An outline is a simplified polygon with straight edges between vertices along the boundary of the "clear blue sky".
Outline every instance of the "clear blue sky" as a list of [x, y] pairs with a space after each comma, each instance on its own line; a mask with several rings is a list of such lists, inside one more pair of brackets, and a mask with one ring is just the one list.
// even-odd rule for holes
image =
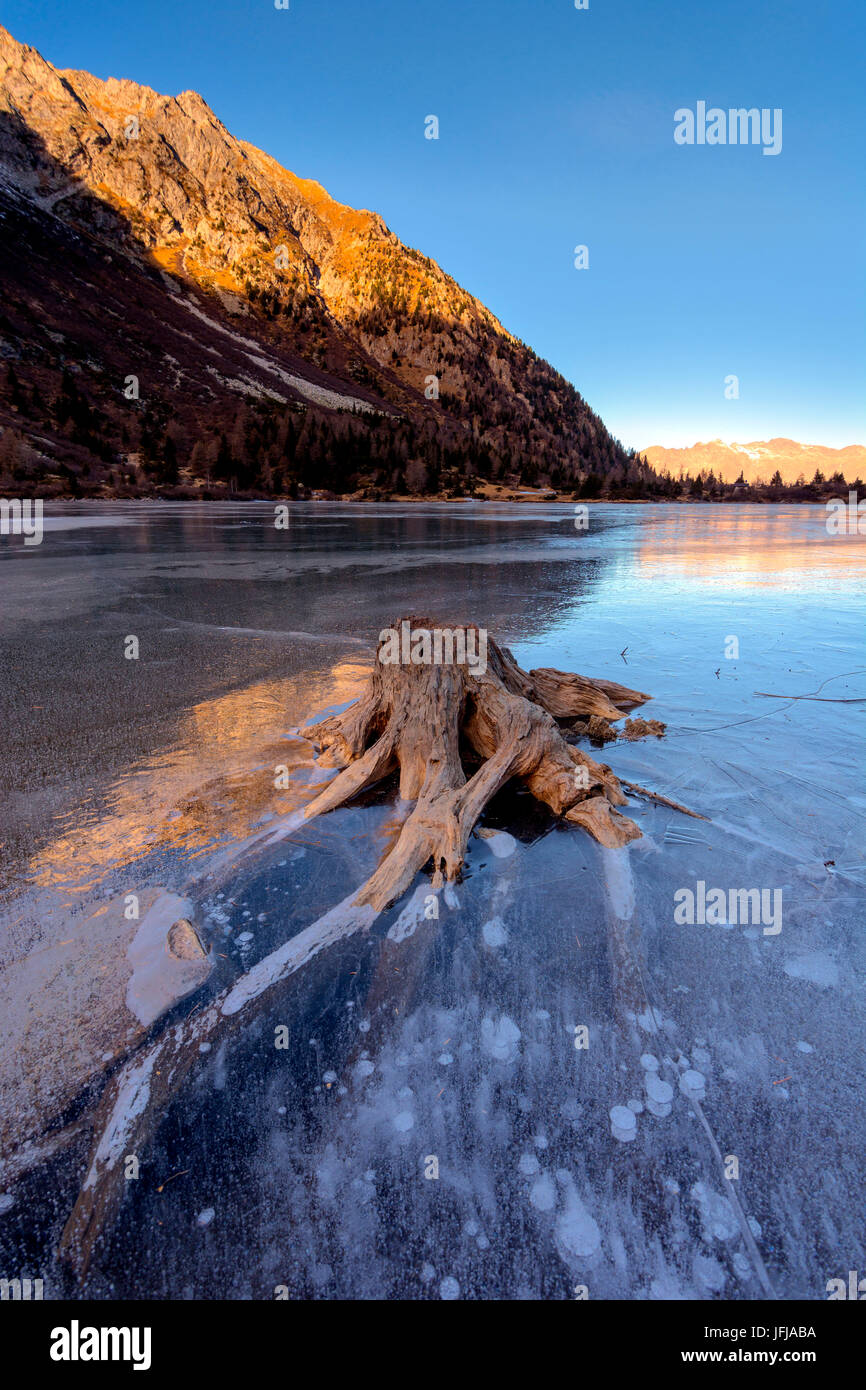
[[[404, 241], [432, 256], [573, 382], [626, 445], [685, 444], [716, 437], [743, 442], [780, 435], [830, 445], [866, 442], [863, 235], [866, 219], [863, 70], [866, 5], [862, 0], [592, 0], [584, 12], [566, 0], [294, 0], [278, 11], [271, 0], [51, 0], [1, 0], [1, 23], [55, 64], [143, 82], [165, 93], [199, 90], [228, 128], [349, 204], [375, 209]], [[676, 146], [673, 111], [701, 101], [721, 107], [783, 108], [783, 148], [775, 158], [752, 146]], [[578, 243], [589, 246], [589, 270], [575, 270], [573, 250]], [[440, 119], [440, 140], [424, 139], [424, 117]], [[723, 397], [727, 374], [740, 378], [739, 400]]]

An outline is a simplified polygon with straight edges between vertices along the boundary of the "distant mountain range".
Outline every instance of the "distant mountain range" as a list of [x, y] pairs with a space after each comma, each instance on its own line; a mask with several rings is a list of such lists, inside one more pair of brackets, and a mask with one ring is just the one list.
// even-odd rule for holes
[[0, 427], [0, 485], [49, 483], [82, 494], [179, 488], [276, 492], [295, 487], [461, 492], [476, 479], [572, 488], [586, 476], [637, 483], [649, 471], [616, 441], [570, 383], [502, 326], [493, 314], [425, 255], [402, 244], [376, 213], [351, 209], [228, 132], [201, 96], [188, 90], [173, 98], [128, 81], [57, 69], [0, 27]]
[[669, 472], [677, 478], [681, 473], [696, 477], [700, 472], [705, 477], [710, 472], [723, 481], [733, 483], [742, 475], [745, 482], [753, 484], [761, 480], [768, 484], [778, 470], [784, 484], [794, 484], [801, 476], [808, 484], [818, 470], [828, 480], [840, 472], [848, 482], [866, 477], [866, 446], [853, 445], [838, 449], [817, 445], [802, 444], [786, 438], [775, 438], [771, 440], [740, 444], [715, 440], [685, 448], [666, 448], [655, 445], [640, 451], [657, 472]]

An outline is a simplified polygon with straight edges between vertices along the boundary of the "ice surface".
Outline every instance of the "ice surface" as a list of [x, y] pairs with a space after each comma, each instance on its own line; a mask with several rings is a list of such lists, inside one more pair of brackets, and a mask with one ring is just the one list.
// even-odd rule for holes
[[212, 962], [206, 960], [178, 959], [166, 948], [166, 937], [171, 926], [179, 919], [186, 918], [193, 910], [191, 901], [170, 893], [163, 893], [156, 900], [145, 915], [127, 952], [133, 969], [127, 985], [126, 999], [128, 1008], [142, 1024], [148, 1025], [187, 994], [201, 985], [211, 972]]
[[[865, 697], [862, 539], [826, 536], [823, 508], [593, 506], [589, 533], [575, 534], [567, 507], [292, 505], [290, 532], [277, 533], [266, 505], [202, 508], [133, 504], [95, 514], [67, 507], [28, 556], [2, 541], [5, 753], [4, 967], [0, 1000], [15, 1047], [0, 1062], [0, 1102], [40, 1160], [28, 1177], [0, 1179], [14, 1203], [0, 1226], [2, 1267], [21, 1268], [20, 1235], [57, 1282], [52, 1242], [74, 1201], [87, 1153], [44, 1147], [44, 1121], [64, 1112], [142, 1025], [111, 980], [141, 925], [122, 916], [125, 894], [174, 894], [207, 930], [217, 968], [198, 993], [173, 1004], [172, 1025], [224, 988], [238, 1007], [287, 975], [258, 1018], [203, 1052], [162, 1119], [87, 1284], [91, 1296], [250, 1297], [394, 1298], [571, 1297], [579, 1281], [597, 1298], [761, 1298], [764, 1289], [727, 1188], [734, 1185], [770, 1280], [781, 1298], [824, 1298], [827, 1280], [859, 1266], [866, 1243], [862, 1197], [864, 1014], [862, 704], [820, 702]], [[292, 729], [358, 693], [374, 635], [404, 610], [454, 612], [455, 603], [509, 644], [520, 662], [610, 677], [653, 693], [645, 714], [668, 722], [666, 738], [593, 750], [620, 775], [704, 812], [700, 822], [635, 797], [628, 809], [645, 834], [625, 852], [608, 853], [510, 790], [496, 800], [471, 844], [464, 882], [430, 902], [428, 875], [380, 919], [352, 911], [352, 896], [394, 837], [394, 788], [308, 825], [302, 809], [324, 772]], [[782, 932], [768, 937], [762, 921], [677, 925], [673, 894], [698, 885], [782, 890]], [[151, 1082], [144, 1051], [111, 1118], [102, 1155], [117, 1163]], [[117, 633], [138, 632], [144, 655], [135, 668], [117, 655]], [[630, 1142], [613, 1135], [611, 1111], [638, 1115]], [[289, 789], [274, 791], [275, 765], [289, 764]], [[741, 1176], [726, 1184], [722, 1162], [733, 1155]], [[574, 1048], [576, 1025], [588, 1027], [589, 1049]], [[275, 1027], [288, 1028], [289, 1047], [274, 1047]]]

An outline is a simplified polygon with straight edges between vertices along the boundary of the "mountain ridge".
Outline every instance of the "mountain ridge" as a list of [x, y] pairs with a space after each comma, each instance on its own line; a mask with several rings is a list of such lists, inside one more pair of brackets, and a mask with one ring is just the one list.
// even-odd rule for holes
[[800, 476], [808, 483], [817, 471], [829, 478], [838, 473], [850, 480], [866, 475], [866, 446], [854, 444], [837, 448], [814, 444], [803, 444], [785, 437], [775, 437], [769, 440], [744, 443], [730, 443], [717, 439], [679, 448], [652, 445], [639, 451], [657, 472], [669, 472], [676, 477], [680, 472], [694, 476], [712, 471], [716, 477], [730, 483], [736, 482], [741, 475], [746, 483], [769, 482], [778, 470], [784, 484], [795, 484]]
[[[58, 477], [84, 489], [108, 486], [106, 471], [130, 486], [216, 486], [238, 491], [299, 485], [470, 490], [478, 480], [574, 487], [589, 475], [638, 484], [649, 471], [614, 439], [580, 394], [428, 256], [401, 243], [378, 213], [342, 205], [314, 180], [300, 178], [251, 143], [234, 138], [200, 94], [187, 89], [173, 98], [130, 80], [56, 68], [0, 27], [0, 236], [6, 253], [0, 279], [9, 306], [0, 320], [0, 354], [13, 369], [0, 400], [0, 423], [12, 426], [42, 463], [12, 458], [12, 473], [43, 474], [53, 458], [62, 466]], [[22, 262], [21, 237], [37, 247], [31, 266]], [[75, 273], [65, 283], [54, 269], [60, 261]], [[141, 390], [137, 400], [124, 394], [129, 376]]]

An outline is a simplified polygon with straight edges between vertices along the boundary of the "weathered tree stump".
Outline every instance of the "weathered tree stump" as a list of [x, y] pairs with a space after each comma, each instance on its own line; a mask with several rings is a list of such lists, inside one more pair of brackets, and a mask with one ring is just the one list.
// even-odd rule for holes
[[[304, 810], [306, 820], [335, 809], [398, 770], [405, 814], [400, 835], [364, 886], [259, 962], [196, 1013], [135, 1052], [109, 1081], [93, 1121], [96, 1136], [80, 1193], [61, 1238], [60, 1253], [84, 1277], [101, 1234], [109, 1227], [123, 1197], [123, 1156], [141, 1153], [161, 1115], [207, 1045], [222, 1042], [256, 1016], [298, 969], [337, 941], [371, 926], [378, 915], [405, 893], [420, 870], [432, 863], [434, 893], [459, 876], [470, 835], [489, 800], [511, 778], [521, 779], [530, 792], [568, 822], [585, 829], [604, 846], [615, 849], [641, 836], [638, 827], [615, 808], [626, 804], [626, 794], [611, 770], [566, 741], [558, 721], [600, 719], [611, 725], [651, 697], [614, 682], [545, 669], [523, 672], [511, 654], [474, 625], [446, 628], [416, 617], [401, 620], [380, 641], [374, 669], [364, 695], [344, 712], [299, 731], [319, 747], [318, 765], [341, 771]], [[627, 789], [689, 815], [697, 814], [636, 784]], [[426, 632], [431, 656], [474, 653], [475, 660], [424, 660]], [[664, 727], [651, 721], [645, 731], [657, 736]]]
[[[612, 723], [651, 697], [616, 683], [547, 669], [524, 672], [507, 649], [499, 646], [473, 625], [447, 628], [416, 616], [399, 620], [380, 640], [374, 672], [365, 695], [346, 712], [300, 731], [323, 749], [319, 764], [343, 768], [340, 774], [305, 810], [308, 817], [332, 810], [399, 769], [401, 799], [417, 802], [393, 848], [356, 899], [382, 911], [408, 888], [418, 871], [432, 860], [434, 888], [459, 875], [471, 831], [491, 798], [511, 778], [519, 778], [536, 797], [607, 847], [618, 847], [641, 836], [638, 827], [615, 809], [628, 800], [611, 769], [567, 742], [556, 720], [598, 717]], [[461, 634], [465, 652], [486, 652], [486, 661], [444, 663], [404, 660], [414, 650], [423, 654], [423, 634], [452, 633], [451, 651], [458, 649]], [[395, 648], [390, 633], [399, 633], [399, 660], [387, 660]], [[468, 776], [465, 765], [471, 758], [481, 764]]]

